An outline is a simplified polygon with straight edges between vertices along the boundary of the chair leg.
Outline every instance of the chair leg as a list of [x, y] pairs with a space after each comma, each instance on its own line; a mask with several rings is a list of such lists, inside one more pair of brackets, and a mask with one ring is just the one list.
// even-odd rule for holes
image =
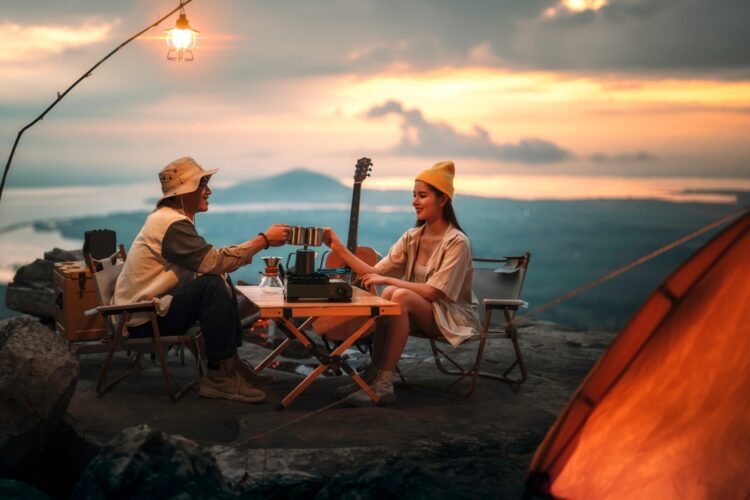
[[[484, 378], [488, 378], [514, 384], [520, 384], [526, 381], [528, 374], [524, 358], [518, 342], [518, 335], [514, 325], [511, 313], [508, 309], [503, 309], [506, 322], [506, 326], [505, 331], [512, 343], [516, 359], [501, 375], [484, 372], [479, 372], [478, 375]], [[512, 378], [507, 376], [517, 365], [521, 373], [520, 378]], [[489, 330], [489, 321], [492, 311], [486, 311], [485, 316], [485, 331]]]
[[162, 342], [158, 325], [155, 315], [152, 314], [151, 321], [153, 332], [153, 341], [155, 345], [155, 350], [160, 362], [165, 384], [165, 389], [169, 397], [176, 403], [183, 395], [187, 387], [180, 388], [176, 390], [174, 389], [175, 383], [168, 366], [164, 347]]
[[101, 396], [113, 387], [120, 381], [138, 370], [140, 366], [140, 354], [137, 354], [126, 372], [116, 377], [112, 381], [107, 382], [107, 376], [113, 360], [114, 354], [118, 349], [122, 337], [122, 333], [129, 318], [129, 314], [125, 312], [119, 319], [112, 339], [112, 343], [101, 369], [96, 389], [97, 394]]
[[[491, 322], [492, 310], [485, 311], [484, 322], [474, 363], [470, 368], [465, 368], [452, 358], [445, 352], [438, 348], [434, 340], [430, 340], [432, 350], [436, 365], [439, 371], [447, 375], [458, 377], [445, 390], [449, 389], [467, 377], [471, 377], [470, 387], [462, 393], [466, 397], [472, 395], [476, 388], [477, 382], [479, 377], [496, 380], [511, 384], [521, 384], [527, 379], [527, 368], [518, 341], [518, 335], [513, 323], [513, 319], [509, 310], [504, 309], [506, 324], [506, 332], [513, 345], [516, 360], [508, 366], [506, 370], [500, 375], [493, 373], [480, 371], [486, 344], [487, 334]], [[520, 378], [511, 377], [507, 375], [517, 366], [521, 373]], [[445, 367], [442, 361], [443, 358], [455, 366], [456, 371]]]
[[190, 385], [195, 385], [200, 383], [205, 375], [203, 365], [202, 353], [199, 341], [201, 337], [197, 336], [190, 345], [189, 349], [193, 355], [196, 365], [196, 380]]
[[395, 368], [396, 371], [402, 383], [407, 384], [409, 384], [408, 383], [398, 365], [398, 363]]
[[466, 369], [460, 365], [445, 352], [434, 346], [434, 350], [438, 352], [455, 366], [459, 370], [447, 370], [440, 362], [440, 358], [436, 356], [436, 364], [439, 370], [444, 373], [457, 378], [447, 386], [446, 391], [460, 382], [467, 377], [471, 377], [470, 385], [466, 390], [461, 393], [463, 397], [468, 397], [472, 395], [476, 388], [479, 364], [481, 362], [481, 358], [483, 351], [486, 338], [484, 333], [480, 339], [480, 343], [475, 361], [472, 368]]

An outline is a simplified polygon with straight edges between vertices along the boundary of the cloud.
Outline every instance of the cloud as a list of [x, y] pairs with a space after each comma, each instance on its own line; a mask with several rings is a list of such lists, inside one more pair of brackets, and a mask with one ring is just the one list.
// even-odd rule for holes
[[552, 142], [536, 138], [525, 138], [515, 143], [497, 144], [492, 141], [487, 130], [475, 125], [473, 133], [464, 134], [457, 131], [447, 123], [439, 122], [431, 122], [425, 119], [419, 109], [405, 109], [399, 101], [391, 100], [382, 105], [371, 108], [366, 114], [366, 118], [373, 119], [394, 114], [402, 117], [402, 140], [393, 150], [394, 153], [413, 155], [433, 156], [440, 155], [473, 158], [491, 159], [529, 164], [540, 164], [561, 162], [572, 158], [571, 153]]
[[588, 158], [595, 163], [616, 163], [620, 164], [625, 163], [637, 163], [648, 162], [658, 160], [658, 157], [646, 152], [641, 151], [637, 152], [630, 152], [614, 154], [597, 153], [593, 154]]
[[[401, 71], [424, 71], [449, 67], [517, 68], [590, 72], [653, 73], [687, 76], [698, 74], [705, 78], [705, 69], [719, 70], [711, 78], [736, 78], [735, 71], [747, 73], [750, 68], [750, 51], [746, 50], [747, 26], [750, 4], [747, 0], [500, 0], [489, 2], [452, 2], [423, 0], [416, 2], [385, 2], [381, 0], [331, 0], [324, 8], [317, 4], [303, 6], [291, 0], [248, 4], [249, 17], [259, 20], [252, 27], [253, 35], [263, 42], [251, 56], [268, 71], [290, 74], [311, 74], [317, 72], [367, 74]], [[244, 22], [243, 16], [234, 16], [237, 23]]]
[[[376, 0], [332, 0], [323, 3], [292, 0], [256, 2], [225, 0], [219, 9], [210, 2], [194, 2], [187, 7], [190, 18], [203, 32], [203, 45], [219, 31], [245, 37], [245, 42], [221, 49], [243, 62], [229, 66], [226, 77], [235, 75], [250, 79], [313, 75], [354, 74], [361, 76], [392, 71], [424, 71], [449, 67], [523, 68], [575, 71], [654, 72], [693, 75], [707, 69], [730, 70], [711, 78], [736, 78], [736, 73], [750, 71], [750, 51], [745, 49], [750, 2], [741, 0], [494, 0], [490, 2], [450, 2], [434, 0], [403, 2]], [[8, 38], [10, 21], [22, 27], [60, 27], [81, 25], [82, 19], [109, 19], [116, 14], [128, 28], [122, 35], [130, 34], [152, 17], [165, 13], [165, 8], [151, 7], [148, 2], [136, 2], [137, 7], [125, 8], [123, 2], [67, 2], [36, 0], [32, 9], [28, 0], [3, 0], [2, 19], [10, 20], [0, 27], [0, 37]], [[2, 50], [3, 57], [14, 51]]]
[[77, 48], [98, 43], [108, 37], [114, 25], [114, 23], [84, 24], [79, 27], [73, 27], [58, 25], [25, 25], [8, 22], [0, 23], [0, 63], [28, 62], [34, 59], [39, 59], [58, 54], [72, 48]]
[[724, 71], [727, 75], [713, 74], [714, 78], [734, 78], [733, 72], [740, 71], [746, 75], [750, 67], [750, 51], [746, 50], [747, 20], [750, 15], [750, 3], [746, 0], [611, 0], [595, 9], [589, 8], [579, 11], [562, 8], [567, 0], [547, 9], [538, 19], [523, 23], [511, 45], [493, 42], [493, 51], [497, 56], [518, 66], [555, 70], [637, 72], [658, 72], [684, 76], [699, 73], [704, 79], [706, 70]]

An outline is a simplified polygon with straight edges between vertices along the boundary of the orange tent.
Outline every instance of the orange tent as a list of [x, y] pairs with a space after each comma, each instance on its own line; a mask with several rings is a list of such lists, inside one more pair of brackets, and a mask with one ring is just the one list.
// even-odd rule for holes
[[613, 342], [571, 398], [535, 453], [527, 480], [527, 494], [544, 494], [567, 498], [750, 498], [750, 215], [746, 215], [712, 239], [677, 270], [649, 298]]

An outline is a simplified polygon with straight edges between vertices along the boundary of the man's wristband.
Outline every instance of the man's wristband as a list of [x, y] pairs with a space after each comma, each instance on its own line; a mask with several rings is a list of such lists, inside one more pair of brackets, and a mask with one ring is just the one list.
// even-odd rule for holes
[[258, 233], [258, 235], [262, 237], [264, 239], [265, 243], [265, 249], [267, 249], [270, 247], [270, 243], [266, 235], [262, 232]]

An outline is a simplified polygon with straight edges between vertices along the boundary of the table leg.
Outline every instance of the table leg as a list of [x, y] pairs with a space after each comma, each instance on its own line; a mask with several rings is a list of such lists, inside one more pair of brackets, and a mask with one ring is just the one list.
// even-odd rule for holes
[[[292, 334], [310, 350], [312, 354], [316, 356], [321, 364], [317, 367], [281, 401], [277, 409], [282, 410], [289, 406], [315, 379], [334, 363], [325, 361], [320, 355], [311, 340], [290, 321], [285, 318], [282, 320]], [[332, 352], [327, 358], [335, 357], [339, 357], [370, 328], [375, 321], [375, 317], [371, 317], [358, 329]], [[345, 360], [336, 361], [345, 366], [347, 372], [352, 378], [375, 403], [379, 401], [378, 397], [370, 387], [364, 381], [358, 373], [349, 367]], [[315, 318], [311, 318], [303, 324], [301, 329]]]
[[[342, 354], [362, 336], [374, 323], [377, 318], [371, 317], [357, 330], [331, 353], [331, 356], [339, 356]], [[350, 376], [376, 404], [379, 402], [379, 398], [370, 387], [355, 370]]]
[[[294, 338], [290, 337], [286, 339], [263, 360], [255, 369], [258, 372], [262, 371], [265, 368], [277, 357], [287, 349], [293, 342]], [[308, 319], [298, 328], [302, 329], [307, 328], [311, 323], [313, 319]], [[287, 328], [291, 328], [288, 325], [292, 323], [290, 321], [289, 324], [284, 323]], [[297, 337], [295, 333], [295, 337]]]
[[289, 406], [317, 377], [327, 369], [329, 365], [322, 364], [317, 367], [299, 384], [286, 396], [282, 400], [277, 408], [278, 410], [282, 410]]
[[262, 361], [255, 368], [256, 372], [260, 372], [265, 368], [277, 357], [284, 351], [293, 343], [293, 339], [287, 338]]

